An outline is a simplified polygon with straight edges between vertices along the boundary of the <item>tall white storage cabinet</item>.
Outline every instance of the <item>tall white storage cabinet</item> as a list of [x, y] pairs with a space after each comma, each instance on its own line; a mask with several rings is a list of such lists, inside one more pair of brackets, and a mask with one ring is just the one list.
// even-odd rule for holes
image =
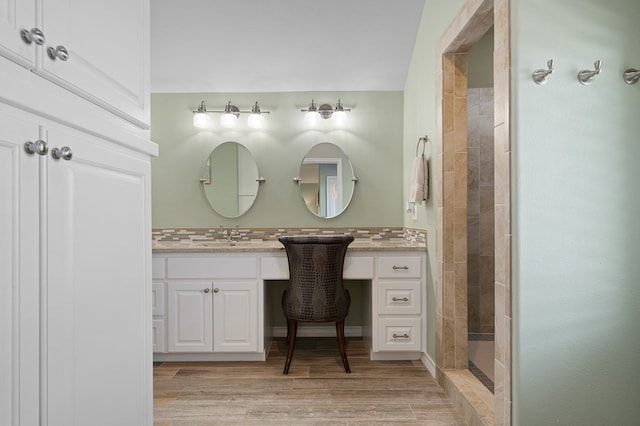
[[0, 424], [15, 426], [152, 425], [152, 377], [150, 157], [157, 154], [157, 146], [149, 141], [149, 100], [148, 86], [149, 0], [0, 0]]

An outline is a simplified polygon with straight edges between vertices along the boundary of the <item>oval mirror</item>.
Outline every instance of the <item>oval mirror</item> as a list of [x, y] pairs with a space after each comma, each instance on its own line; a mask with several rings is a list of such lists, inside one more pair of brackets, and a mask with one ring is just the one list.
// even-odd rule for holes
[[354, 191], [355, 179], [352, 165], [349, 159], [339, 147], [330, 143], [321, 143], [314, 146], [305, 156], [300, 167], [299, 178], [299, 192], [307, 208], [318, 217], [331, 218], [338, 216], [348, 207]]
[[224, 142], [216, 147], [207, 158], [202, 181], [205, 195], [212, 208], [220, 215], [227, 218], [236, 218], [247, 212], [253, 204], [257, 196], [259, 185], [259, 175], [257, 165], [251, 153], [241, 144], [234, 142]]

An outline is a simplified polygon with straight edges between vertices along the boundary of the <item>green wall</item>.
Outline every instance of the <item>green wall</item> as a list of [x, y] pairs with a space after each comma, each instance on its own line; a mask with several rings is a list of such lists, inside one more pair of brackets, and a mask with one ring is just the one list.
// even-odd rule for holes
[[[640, 68], [640, 49], [636, 46], [640, 35], [640, 3], [636, 0], [570, 0], [511, 0], [512, 94], [512, 286], [513, 425], [636, 425], [640, 414], [640, 371], [636, 363], [640, 357], [640, 261], [640, 201], [636, 195], [636, 182], [640, 181], [640, 119], [640, 85], [628, 86], [621, 79], [622, 72], [629, 67]], [[463, 2], [427, 0], [405, 89], [403, 183], [406, 190], [417, 138], [424, 133], [432, 134], [435, 128], [435, 50], [437, 41]], [[435, 357], [435, 259], [430, 254], [428, 288], [428, 355]], [[418, 222], [404, 214], [404, 226], [425, 228], [430, 236], [435, 235], [435, 213], [432, 199], [419, 212]], [[591, 86], [581, 86], [576, 79], [577, 71], [591, 67], [596, 59], [603, 60], [603, 72]], [[556, 70], [545, 87], [533, 84], [530, 74], [554, 58]], [[435, 253], [433, 236], [428, 239], [429, 254]]]
[[[247, 227], [334, 227], [403, 226], [403, 193], [402, 188], [403, 92], [287, 92], [283, 93], [239, 93], [153, 94], [151, 98], [151, 137], [160, 147], [160, 156], [152, 160], [152, 200], [154, 228], [192, 227], [213, 227], [238, 224]], [[267, 181], [260, 186], [255, 204], [246, 214], [236, 219], [226, 219], [217, 214], [207, 203], [200, 181], [207, 157], [215, 147], [226, 141], [236, 141], [247, 147], [256, 160], [259, 172]], [[319, 219], [306, 209], [292, 178], [299, 175], [300, 162], [312, 146], [321, 142], [330, 142], [339, 146], [351, 160], [358, 180], [351, 203], [343, 214], [333, 219]], [[209, 110], [220, 110], [229, 101], [242, 110], [249, 109], [258, 100], [263, 111], [268, 111], [265, 130], [249, 130], [246, 125], [246, 114], [240, 116], [239, 125], [235, 130], [220, 129], [219, 114], [210, 114], [215, 127], [205, 130], [192, 127], [192, 112], [204, 99]], [[353, 108], [344, 127], [337, 127], [334, 120], [322, 120], [318, 129], [307, 129], [304, 125], [304, 114], [299, 110], [307, 107], [313, 98], [317, 104], [324, 103], [334, 104], [340, 99], [345, 107]]]
[[[464, 2], [460, 0], [439, 1], [435, 0], [426, 0], [404, 92], [404, 104], [403, 181], [404, 203], [407, 199], [412, 163], [416, 153], [417, 138], [426, 134], [435, 139], [436, 119], [436, 101], [435, 64], [437, 43], [443, 33]], [[427, 248], [428, 252], [427, 275], [427, 353], [435, 362], [435, 344], [436, 316], [435, 287], [437, 267], [435, 252], [436, 216], [432, 187], [429, 198], [426, 203], [418, 206], [418, 220], [412, 220], [411, 215], [405, 212], [403, 216], [404, 227], [423, 229], [427, 230]], [[428, 143], [425, 152], [430, 165], [430, 182], [434, 180], [434, 170], [432, 154], [435, 153], [432, 143]]]
[[[622, 72], [629, 67], [640, 68], [640, 2], [636, 0], [512, 0], [512, 148], [513, 198], [512, 215], [513, 245], [513, 412], [515, 425], [637, 425], [640, 418], [640, 265], [640, 203], [638, 187], [640, 180], [640, 84], [631, 87], [622, 81]], [[589, 87], [579, 84], [575, 76], [580, 69], [592, 69], [596, 59], [603, 60], [603, 71]], [[555, 70], [546, 86], [533, 84], [530, 73], [546, 66], [547, 59], [555, 59]]]

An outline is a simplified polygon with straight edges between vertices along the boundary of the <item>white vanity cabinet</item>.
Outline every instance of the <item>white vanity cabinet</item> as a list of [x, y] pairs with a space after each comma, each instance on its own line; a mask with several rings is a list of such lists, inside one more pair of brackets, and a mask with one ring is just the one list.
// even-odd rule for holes
[[[44, 421], [51, 425], [108, 424], [139, 425], [151, 423], [150, 348], [147, 329], [151, 312], [149, 300], [151, 251], [150, 242], [150, 167], [149, 156], [0, 103], [0, 199], [1, 257], [3, 276], [0, 285], [2, 312], [0, 369], [2, 373], [0, 396], [0, 425], [32, 425]], [[34, 154], [25, 150], [25, 143], [33, 142]]]
[[0, 54], [46, 79], [78, 95], [139, 126], [148, 128], [148, 87], [149, 47], [148, 24], [149, 0], [0, 0]]
[[[153, 421], [152, 390], [151, 216], [150, 157], [157, 154], [157, 146], [149, 140], [148, 120], [149, 106], [148, 78], [149, 0], [0, 0], [0, 424], [15, 426], [48, 425], [151, 425]], [[49, 46], [59, 55], [53, 59], [46, 54]], [[64, 61], [60, 45], [70, 55]]]
[[[177, 359], [174, 354], [185, 354], [185, 358], [178, 359], [205, 360], [264, 359], [263, 328], [263, 284], [258, 279], [258, 257], [254, 255], [201, 254], [185, 255], [178, 254], [165, 256], [155, 255], [154, 262], [164, 262], [166, 266], [167, 309], [165, 315], [167, 343], [166, 355], [156, 352], [155, 359], [160, 360]], [[249, 354], [245, 359], [237, 354]]]
[[[164, 319], [167, 331], [167, 352], [156, 351], [153, 358], [158, 361], [245, 360], [265, 360], [273, 330], [265, 330], [265, 316], [264, 291], [270, 280], [287, 280], [289, 276], [287, 257], [282, 249], [251, 252], [244, 247], [242, 252], [233, 253], [229, 248], [224, 252], [196, 253], [182, 252], [154, 253], [155, 282], [167, 282], [167, 304]], [[426, 297], [425, 282], [426, 254], [414, 251], [377, 251], [348, 249], [343, 272], [345, 280], [363, 281], [362, 300], [352, 300], [363, 306], [362, 335], [370, 349], [371, 360], [419, 359], [426, 350]]]
[[377, 276], [374, 313], [375, 331], [373, 338], [373, 352], [396, 351], [420, 351], [423, 331], [422, 325], [423, 311], [423, 279], [424, 275], [422, 257], [417, 255], [407, 255], [405, 256], [392, 256], [378, 257], [376, 274]]

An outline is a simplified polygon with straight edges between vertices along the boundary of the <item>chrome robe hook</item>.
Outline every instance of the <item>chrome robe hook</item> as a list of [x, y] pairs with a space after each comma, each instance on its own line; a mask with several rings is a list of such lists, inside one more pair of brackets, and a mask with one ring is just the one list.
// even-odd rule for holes
[[631, 68], [626, 70], [623, 74], [623, 79], [627, 84], [631, 85], [637, 83], [640, 78], [640, 70], [639, 70]]
[[578, 79], [581, 84], [586, 85], [590, 84], [596, 76], [601, 72], [602, 66], [602, 62], [598, 59], [594, 64], [595, 70], [581, 70], [578, 74]]
[[547, 69], [539, 69], [533, 72], [532, 76], [535, 83], [539, 85], [545, 84], [548, 80], [553, 71], [553, 66], [554, 62], [552, 58], [547, 61]]

